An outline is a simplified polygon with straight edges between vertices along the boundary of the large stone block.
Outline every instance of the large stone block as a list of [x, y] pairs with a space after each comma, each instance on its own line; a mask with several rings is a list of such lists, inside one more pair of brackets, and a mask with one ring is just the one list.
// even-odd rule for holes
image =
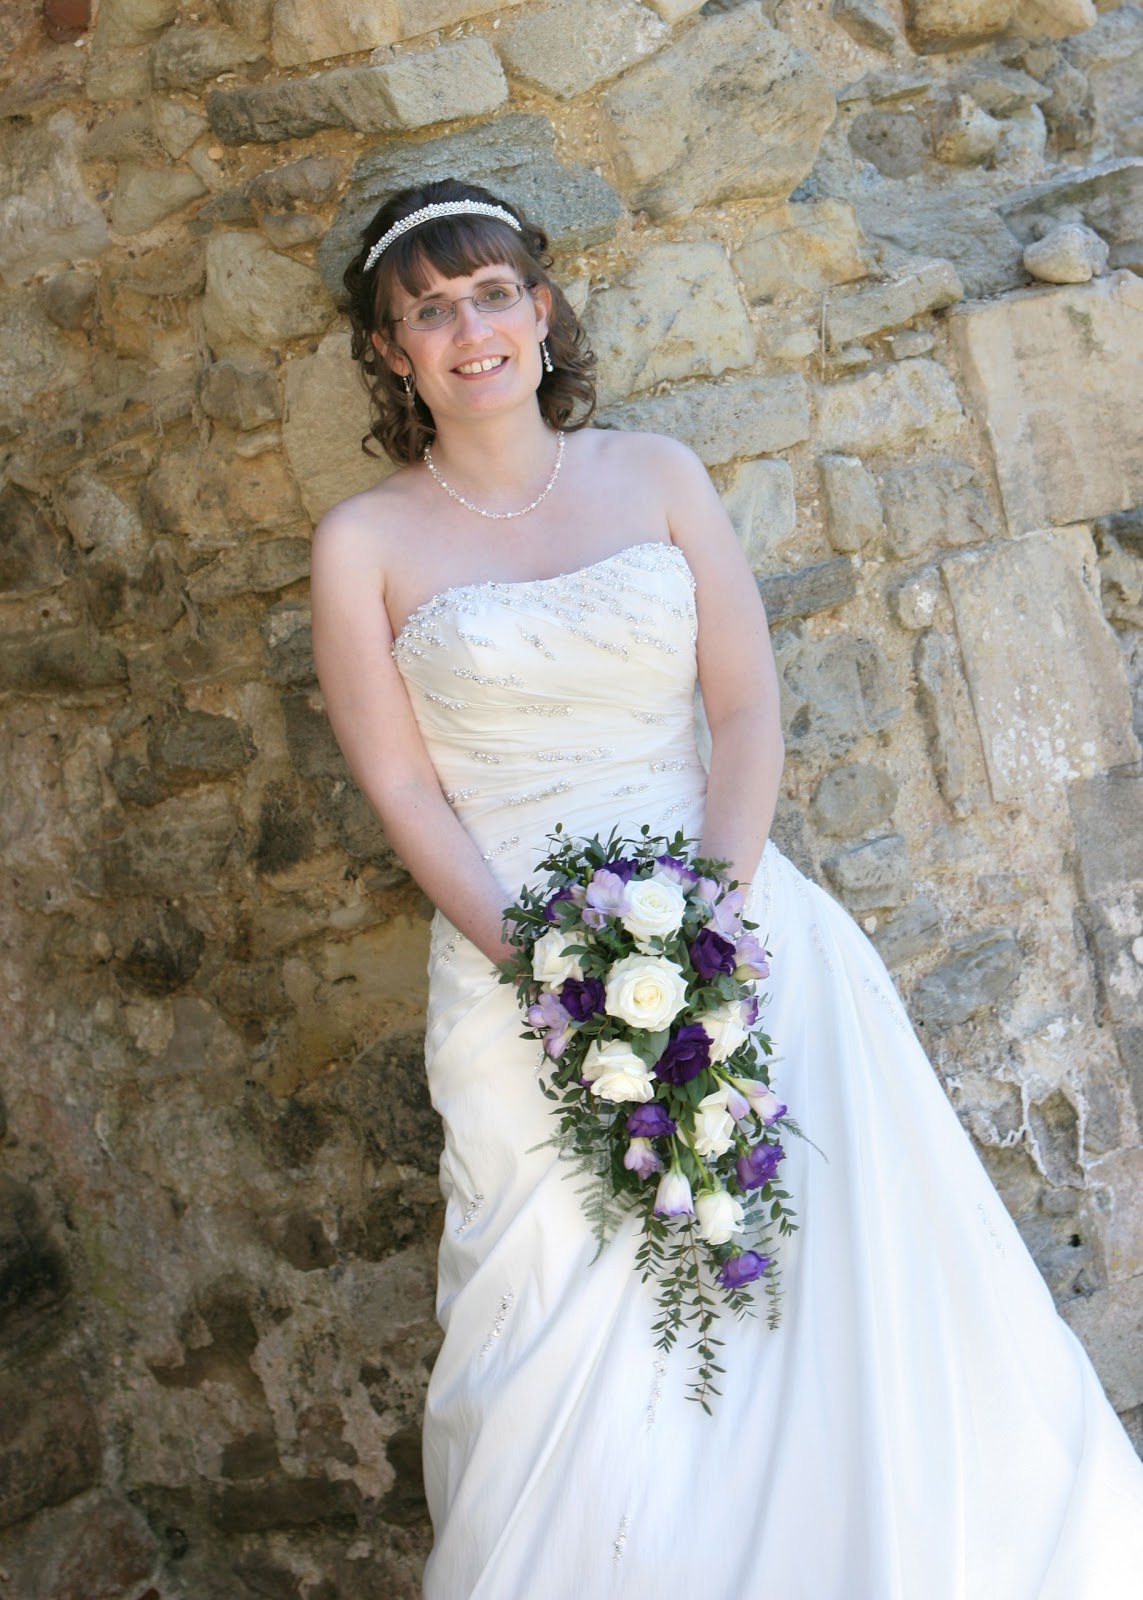
[[791, 755], [813, 761], [835, 759], [846, 754], [862, 737], [888, 728], [902, 712], [901, 695], [886, 659], [874, 641], [840, 635], [820, 640], [800, 639], [778, 650], [783, 733]]
[[0, 1348], [8, 1355], [41, 1337], [67, 1298], [70, 1288], [70, 1277], [65, 1256], [48, 1234], [34, 1191], [0, 1173]]
[[1052, 524], [1072, 523], [1127, 509], [1143, 500], [1143, 434], [1137, 422], [1143, 411], [1143, 365], [1138, 356], [1138, 331], [1143, 310], [1143, 282], [1131, 272], [1123, 271], [1089, 284], [1030, 291], [991, 304], [956, 309], [949, 318], [953, 339], [993, 447], [1008, 524], [1015, 534]]
[[1068, 62], [1080, 70], [1089, 84], [1095, 111], [1097, 139], [1107, 137], [1143, 116], [1143, 9], [1136, 4], [1125, 4], [1113, 9], [1096, 8], [1103, 12], [1093, 26], [1069, 38], [1062, 48]]
[[873, 839], [844, 850], [822, 862], [824, 872], [848, 908], [855, 914], [898, 907], [909, 898], [912, 882], [905, 842], [902, 836], [894, 834]]
[[521, 3], [521, 0], [398, 0], [401, 20], [402, 37], [409, 37], [451, 27], [460, 22], [495, 11], [504, 12]]
[[985, 774], [981, 742], [967, 687], [953, 643], [943, 634], [931, 628], [922, 634], [915, 650], [915, 665], [921, 707], [929, 728], [931, 759], [942, 797], [958, 816], [962, 816], [985, 799]]
[[612, 236], [623, 209], [607, 182], [583, 165], [563, 166], [554, 159], [554, 128], [546, 117], [515, 113], [450, 136], [415, 142], [404, 140], [383, 143], [357, 162], [338, 215], [317, 249], [317, 264], [332, 294], [342, 294], [341, 280], [346, 264], [359, 248], [361, 229], [390, 194], [411, 184], [453, 177], [459, 172], [510, 200], [542, 225], [556, 249], [582, 249]]
[[768, 211], [751, 229], [734, 254], [735, 267], [750, 299], [761, 301], [799, 291], [813, 292], [865, 277], [874, 268], [874, 253], [863, 234], [851, 204], [834, 198], [782, 204]]
[[843, 837], [855, 837], [882, 826], [889, 820], [898, 797], [898, 787], [890, 774], [883, 769], [870, 764], [857, 762], [835, 768], [823, 777], [814, 797], [810, 814], [815, 826], [826, 834]]
[[969, 1019], [978, 1012], [993, 1005], [1012, 987], [1020, 973], [1022, 962], [1021, 952], [1013, 931], [1004, 928], [987, 930], [957, 941], [952, 945], [949, 959], [920, 981], [913, 993], [910, 1010], [915, 1019], [934, 1032], [942, 1032]]
[[966, 462], [945, 457], [927, 459], [885, 474], [881, 492], [889, 547], [899, 557], [910, 558], [940, 544], [957, 546], [983, 542], [992, 538], [997, 531], [990, 507], [974, 469]]
[[758, 586], [771, 626], [785, 620], [810, 616], [822, 611], [833, 609], [853, 598], [857, 591], [856, 569], [848, 558], [839, 558], [792, 571], [775, 573], [759, 579]]
[[400, 9], [397, 0], [378, 0], [364, 7], [359, 0], [325, 0], [321, 6], [312, 5], [312, 0], [275, 0], [272, 18], [272, 53], [278, 65], [293, 66], [350, 54], [395, 42], [401, 35]]
[[242, 38], [228, 29], [186, 26], [171, 28], [153, 47], [151, 53], [152, 80], [156, 89], [164, 91], [195, 88], [221, 75], [264, 59], [260, 44]]
[[1049, 223], [1082, 222], [1111, 245], [1125, 244], [1143, 237], [1143, 156], [1106, 161], [1077, 172], [1068, 172], [1007, 197], [1000, 207], [1006, 226], [1025, 245], [1040, 237]]
[[828, 521], [827, 529], [830, 542], [836, 550], [848, 553], [857, 551], [884, 532], [883, 510], [874, 477], [857, 457], [842, 455], [825, 455], [819, 463]]
[[202, 316], [207, 337], [215, 356], [275, 348], [282, 343], [324, 332], [336, 313], [316, 270], [277, 252], [259, 235], [239, 232], [215, 235], [207, 241], [207, 277]]
[[86, 861], [81, 870], [81, 880], [91, 893], [112, 898], [136, 895], [163, 897], [197, 893], [211, 894], [220, 890], [220, 873], [239, 832], [237, 821], [224, 794], [204, 788], [195, 793], [165, 801], [129, 823], [121, 837], [106, 844], [95, 858]]
[[374, 440], [370, 442], [377, 455], [367, 455], [361, 448], [369, 427], [369, 401], [357, 364], [351, 359], [347, 334], [335, 330], [326, 336], [314, 353], [292, 360], [286, 368], [286, 392], [283, 439], [290, 468], [297, 483], [306, 511], [315, 522], [340, 499], [374, 486], [394, 471], [394, 465]]
[[127, 680], [127, 665], [122, 653], [110, 641], [94, 636], [86, 628], [76, 627], [25, 634], [11, 634], [0, 642], [0, 689], [33, 694], [66, 694], [88, 690], [114, 688]]
[[194, 172], [168, 168], [150, 167], [132, 163], [122, 163], [112, 200], [111, 223], [115, 234], [129, 236], [146, 231], [168, 216], [182, 209], [206, 192], [206, 187]]
[[21, 1527], [13, 1548], [5, 1549], [5, 1569], [14, 1594], [30, 1600], [120, 1600], [138, 1593], [152, 1572], [158, 1552], [156, 1542], [139, 1513], [118, 1496], [100, 1488], [43, 1513]]
[[925, 312], [945, 308], [963, 298], [963, 289], [954, 267], [946, 260], [918, 262], [888, 282], [857, 290], [829, 300], [825, 314], [827, 343], [836, 348], [898, 326]]
[[101, 253], [110, 241], [104, 215], [85, 187], [78, 162], [79, 126], [72, 114], [60, 111], [41, 124], [25, 127], [15, 125], [0, 133], [0, 274], [9, 284], [18, 284], [35, 273], [52, 266], [67, 265]]
[[1138, 1278], [1143, 1274], [1143, 1147], [1112, 1151], [1089, 1167], [1089, 1176], [1101, 1194], [1101, 1245], [1109, 1281], [1113, 1283]]
[[745, 461], [736, 471], [723, 496], [723, 503], [752, 569], [759, 574], [773, 570], [775, 563], [773, 552], [793, 533], [796, 525], [796, 507], [792, 468], [783, 460], [763, 460]]
[[64, 581], [63, 552], [60, 535], [48, 514], [46, 505], [13, 484], [7, 483], [0, 490], [0, 596], [32, 594], [59, 586]]
[[590, 345], [600, 361], [597, 390], [600, 405], [606, 405], [666, 380], [697, 376], [716, 376], [727, 370], [749, 366], [755, 357], [753, 331], [724, 248], [713, 241], [653, 246], [645, 251], [620, 285], [591, 296], [583, 318]]
[[507, 99], [507, 85], [497, 58], [485, 40], [472, 38], [441, 45], [432, 50], [388, 58], [369, 66], [341, 68], [309, 77], [211, 91], [206, 104], [213, 130], [225, 143], [270, 142], [306, 136], [326, 128], [343, 127], [366, 133], [418, 128], [437, 122], [485, 114], [498, 108]]
[[107, 48], [140, 45], [155, 39], [174, 20], [178, 10], [178, 0], [103, 0], [99, 8], [94, 39], [99, 48]]
[[751, 2], [709, 19], [632, 72], [603, 98], [607, 135], [622, 187], [633, 205], [658, 220], [689, 214], [696, 206], [745, 197], [785, 200], [812, 168], [824, 132], [833, 120], [836, 107], [827, 81], [811, 57], [796, 49], [766, 21], [760, 5]]
[[771, 379], [749, 377], [728, 382], [695, 385], [660, 396], [612, 407], [600, 414], [599, 425], [638, 431], [665, 432], [689, 445], [709, 467], [737, 458], [779, 451], [808, 438], [810, 429], [807, 392], [802, 378], [795, 376]]
[[921, 436], [931, 443], [957, 433], [964, 419], [959, 397], [948, 371], [936, 361], [920, 358], [901, 362], [817, 391], [818, 425], [815, 438], [821, 449], [830, 453], [861, 455], [878, 450], [899, 448]]
[[1055, 804], [1064, 782], [1138, 760], [1140, 751], [1131, 729], [1130, 698], [1116, 641], [1101, 612], [1097, 589], [1095, 549], [1088, 530], [1077, 528], [1044, 533], [1010, 544], [948, 560], [943, 565], [994, 799], [1031, 807]]
[[908, 8], [908, 26], [912, 43], [922, 52], [959, 51], [987, 40], [1015, 33], [1030, 37], [1062, 38], [1091, 26], [1097, 18], [1093, 0], [910, 0]]
[[528, 14], [508, 31], [500, 44], [500, 54], [509, 72], [526, 83], [558, 98], [571, 98], [612, 77], [659, 48], [670, 36], [669, 26], [634, 0], [566, 0]]
[[277, 452], [265, 452], [248, 461], [235, 457], [229, 441], [216, 441], [213, 447], [171, 446], [162, 455], [141, 489], [140, 508], [148, 527], [187, 538], [194, 547], [206, 548], [248, 543], [251, 531], [297, 529], [303, 513], [285, 464]]
[[968, 297], [981, 297], [1024, 284], [1021, 244], [987, 197], [974, 187], [960, 192], [945, 187], [933, 193], [911, 184], [904, 190], [899, 183], [887, 182], [858, 192], [853, 199], [860, 223], [870, 237], [883, 240], [911, 253], [945, 259], [954, 265]]

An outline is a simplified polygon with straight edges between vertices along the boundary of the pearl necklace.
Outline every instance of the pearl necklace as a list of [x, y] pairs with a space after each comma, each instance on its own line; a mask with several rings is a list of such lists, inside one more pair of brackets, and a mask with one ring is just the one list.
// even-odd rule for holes
[[550, 478], [541, 493], [529, 504], [519, 510], [501, 512], [491, 511], [475, 505], [454, 489], [443, 477], [432, 459], [431, 448], [425, 447], [424, 461], [432, 477], [451, 498], [469, 510], [487, 519], [506, 520], [521, 517], [532, 511], [547, 497], [554, 485], [559, 474], [564, 453], [565, 435], [563, 431], [557, 431], [557, 452], [554, 466]]

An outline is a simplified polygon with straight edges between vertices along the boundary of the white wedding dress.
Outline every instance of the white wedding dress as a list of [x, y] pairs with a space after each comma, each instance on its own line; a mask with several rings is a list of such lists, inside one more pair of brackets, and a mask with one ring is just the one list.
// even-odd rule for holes
[[[875, 951], [845, 911], [768, 845], [754, 885], [753, 914], [773, 954], [766, 1023], [780, 1058], [774, 1085], [821, 1154], [792, 1138], [783, 1172], [801, 1227], [782, 1247], [784, 1311], [780, 1330], [768, 1331], [762, 1292], [757, 1319], [720, 1318], [722, 1378], [711, 1417], [687, 1397], [690, 1331], [665, 1359], [653, 1343], [654, 1293], [633, 1268], [640, 1223], [625, 1226], [599, 1258], [569, 1170], [549, 1146], [553, 1107], [537, 1088], [538, 1045], [523, 1038], [513, 989], [498, 982], [486, 958], [438, 914], [433, 928], [426, 1068], [446, 1137], [439, 1174], [447, 1206], [439, 1257], [438, 1315], [445, 1337], [429, 1386], [424, 1429], [425, 1482], [436, 1538], [425, 1579], [425, 1600], [887, 1600], [1137, 1600], [1143, 1593], [1143, 1468], [942, 1092]], [[558, 579], [454, 587], [417, 609], [393, 647], [443, 790], [511, 898], [532, 873], [556, 821], [572, 834], [701, 831], [705, 778], [694, 741], [694, 584], [681, 551], [645, 542]]]

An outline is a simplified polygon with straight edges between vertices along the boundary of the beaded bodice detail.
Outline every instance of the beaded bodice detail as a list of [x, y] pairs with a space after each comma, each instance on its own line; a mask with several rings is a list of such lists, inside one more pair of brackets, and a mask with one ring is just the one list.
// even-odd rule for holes
[[664, 542], [647, 542], [628, 547], [587, 567], [554, 578], [455, 586], [431, 598], [412, 614], [394, 641], [392, 652], [447, 799], [505, 886], [515, 892], [534, 867], [547, 835], [558, 821], [571, 832], [597, 832], [602, 814], [627, 831], [649, 821], [656, 830], [691, 825], [706, 787], [696, 748], [694, 713], [696, 618], [693, 577], [680, 549]]

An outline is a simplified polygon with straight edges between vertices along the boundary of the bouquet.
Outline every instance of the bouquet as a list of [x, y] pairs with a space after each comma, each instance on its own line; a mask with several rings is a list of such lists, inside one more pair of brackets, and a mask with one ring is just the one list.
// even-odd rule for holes
[[744, 895], [719, 862], [696, 856], [691, 839], [659, 836], [573, 840], [558, 826], [539, 870], [543, 887], [526, 889], [505, 914], [505, 936], [518, 953], [500, 964], [501, 981], [515, 984], [528, 1024], [523, 1037], [541, 1040], [551, 1071], [541, 1090], [557, 1104], [558, 1129], [549, 1142], [589, 1180], [580, 1191], [601, 1249], [627, 1212], [642, 1212], [643, 1226], [636, 1267], [657, 1281], [657, 1346], [668, 1352], [687, 1323], [696, 1328], [697, 1374], [690, 1393], [709, 1412], [708, 1394], [717, 1394], [714, 1325], [720, 1300], [738, 1317], [755, 1312], [748, 1285], [765, 1277], [771, 1329], [778, 1325], [780, 1294], [772, 1234], [796, 1230], [787, 1192], [779, 1186], [783, 1131], [800, 1132], [768, 1082], [771, 1042], [758, 1025], [761, 1003], [756, 986], [769, 975], [768, 952], [744, 913]]

